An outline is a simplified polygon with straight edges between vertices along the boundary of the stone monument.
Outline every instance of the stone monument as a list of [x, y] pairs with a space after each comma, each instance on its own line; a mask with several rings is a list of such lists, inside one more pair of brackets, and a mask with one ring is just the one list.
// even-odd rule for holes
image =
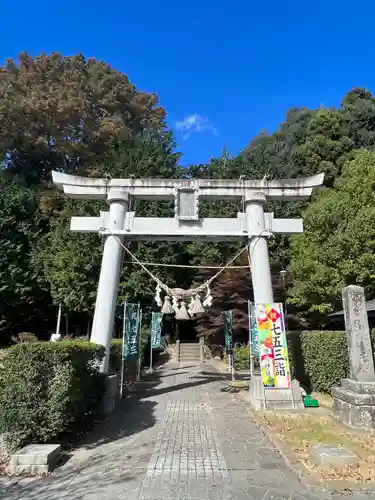
[[353, 427], [366, 429], [375, 428], [375, 374], [373, 354], [366, 308], [364, 288], [352, 285], [343, 289], [343, 301], [349, 356], [350, 378], [341, 380], [341, 386], [332, 389], [334, 415], [342, 422]]

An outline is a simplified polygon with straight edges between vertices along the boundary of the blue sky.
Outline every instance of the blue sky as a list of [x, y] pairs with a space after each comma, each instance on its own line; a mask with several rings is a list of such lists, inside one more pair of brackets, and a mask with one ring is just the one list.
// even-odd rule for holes
[[356, 3], [343, 0], [277, 1], [259, 2], [240, 0], [220, 3], [209, 0], [182, 2], [144, 0], [140, 2], [121, 0], [104, 1], [70, 0], [60, 1], [0, 0], [0, 17], [3, 21], [0, 40], [0, 60], [15, 56], [22, 50], [32, 54], [56, 51], [68, 56], [77, 53], [105, 60], [118, 70], [125, 72], [139, 89], [156, 92], [167, 111], [168, 123], [175, 131], [179, 150], [183, 152], [182, 164], [205, 162], [226, 148], [233, 154], [238, 153], [261, 130], [274, 131], [292, 106], [302, 107], [337, 106], [346, 92], [356, 85], [375, 91], [375, 30], [373, 26], [373, 2], [366, 0]]

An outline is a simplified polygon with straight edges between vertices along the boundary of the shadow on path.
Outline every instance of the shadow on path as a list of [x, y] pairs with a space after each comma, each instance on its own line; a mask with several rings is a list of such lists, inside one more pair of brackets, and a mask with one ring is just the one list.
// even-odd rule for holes
[[[188, 372], [162, 368], [145, 377], [137, 387], [135, 392], [126, 396], [111, 415], [96, 425], [94, 429], [87, 434], [69, 460], [46, 478], [30, 478], [16, 482], [5, 488], [0, 482], [0, 498], [14, 499], [45, 500], [67, 499], [71, 500], [109, 498], [126, 498], [130, 500], [135, 489], [139, 491], [153, 448], [153, 438], [146, 431], [154, 427], [158, 418], [164, 418], [161, 411], [156, 412], [158, 405], [162, 403], [163, 397], [158, 400], [159, 396], [228, 379], [231, 375], [220, 374], [216, 371], [191, 372], [191, 377], [185, 378]], [[170, 377], [174, 375], [178, 378], [181, 373], [186, 381], [174, 385]], [[185, 366], [177, 369], [184, 370]]]
[[133, 401], [129, 406], [129, 400], [122, 400], [119, 404], [116, 410], [108, 417], [104, 420], [90, 433], [82, 440], [81, 447], [88, 449], [95, 448], [104, 444], [126, 438], [152, 427], [155, 425], [156, 421], [154, 413], [157, 403], [152, 401], [144, 401], [138, 400], [136, 406]]
[[9, 500], [81, 500], [128, 499], [132, 498], [132, 492], [136, 487], [139, 491], [144, 476], [145, 470], [127, 470], [123, 467], [111, 468], [105, 468], [106, 459], [102, 456], [92, 458], [88, 467], [81, 471], [70, 468], [65, 470], [63, 475], [54, 474], [43, 478], [30, 478], [14, 484], [8, 488], [4, 489], [0, 482], [0, 497]]
[[192, 375], [187, 382], [172, 385], [168, 385], [158, 388], [164, 379], [173, 375], [167, 372], [164, 375], [163, 370], [159, 370], [149, 375], [140, 383], [136, 392], [124, 398], [119, 404], [115, 411], [108, 417], [97, 425], [94, 430], [87, 435], [82, 441], [80, 446], [89, 449], [95, 448], [104, 444], [126, 438], [152, 427], [156, 424], [155, 411], [159, 401], [153, 399], [161, 395], [208, 384], [217, 381], [227, 380], [230, 376], [225, 375], [214, 372], [202, 372], [196, 375]]
[[221, 374], [215, 373], [205, 372], [205, 375], [201, 376], [194, 375], [189, 378], [191, 381], [178, 384], [172, 385], [158, 389], [156, 388], [151, 389], [147, 389], [140, 395], [140, 399], [144, 399], [156, 397], [160, 395], [182, 390], [203, 385], [209, 384], [216, 381], [221, 381], [229, 379], [229, 376]]
[[162, 383], [161, 377], [163, 372], [159, 370], [147, 375], [137, 385], [134, 393], [126, 393], [112, 414], [99, 423], [82, 441], [80, 446], [87, 449], [94, 448], [104, 444], [131, 436], [154, 426], [156, 422], [155, 413], [157, 402], [153, 401], [144, 401], [146, 395], [151, 391], [155, 391], [155, 388]]

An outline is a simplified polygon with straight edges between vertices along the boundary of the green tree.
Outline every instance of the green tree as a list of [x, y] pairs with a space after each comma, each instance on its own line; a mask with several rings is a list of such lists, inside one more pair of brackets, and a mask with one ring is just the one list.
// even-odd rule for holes
[[353, 142], [356, 149], [361, 148], [368, 148], [373, 149], [375, 145], [375, 100], [371, 93], [365, 89], [361, 88], [354, 88], [343, 99], [341, 107], [345, 115], [348, 125], [349, 134], [350, 138]]
[[61, 305], [65, 311], [88, 312], [90, 316], [95, 304], [96, 288], [100, 270], [102, 247], [99, 235], [91, 234], [78, 234], [70, 232], [70, 220], [72, 216], [88, 215], [97, 216], [103, 207], [99, 202], [77, 201], [68, 200], [55, 225], [33, 248], [31, 264], [37, 272], [38, 280], [40, 287], [51, 296], [52, 301], [55, 306]]
[[[2, 255], [0, 268], [2, 273], [1, 326], [3, 332], [32, 325], [32, 330], [38, 333], [35, 318], [50, 318], [52, 301], [81, 312], [91, 308], [95, 293], [94, 288], [100, 263], [101, 240], [96, 235], [73, 235], [69, 233], [68, 218], [74, 211], [74, 205], [51, 184], [51, 170], [56, 170], [87, 175], [110, 173], [111, 168], [106, 166], [107, 155], [119, 148], [118, 144], [136, 139], [143, 142], [145, 152], [142, 161], [138, 157], [128, 158], [137, 148], [131, 147], [123, 161], [132, 163], [133, 175], [139, 175], [136, 165], [151, 175], [167, 175], [155, 160], [159, 157], [147, 148], [146, 136], [175, 161], [172, 152], [173, 144], [165, 128], [165, 112], [158, 104], [156, 95], [137, 91], [126, 75], [114, 70], [106, 63], [81, 56], [65, 57], [58, 54], [42, 55], [35, 58], [21, 53], [17, 62], [9, 60], [0, 69], [0, 125], [1, 203], [0, 218]], [[127, 166], [112, 163], [112, 172], [127, 175]], [[77, 203], [78, 211], [84, 214], [97, 207]]]
[[307, 137], [309, 124], [316, 113], [316, 111], [306, 108], [292, 108], [288, 112], [285, 120], [274, 134], [270, 134], [263, 132], [253, 139], [249, 145], [243, 150], [240, 156], [242, 165], [242, 173], [248, 179], [261, 179], [266, 175], [268, 179], [279, 178], [292, 178], [301, 175], [301, 168], [294, 160], [296, 153], [305, 142]]
[[299, 176], [307, 176], [322, 172], [325, 172], [325, 185], [331, 185], [334, 183], [336, 176], [340, 175], [341, 169], [346, 157], [347, 153], [353, 149], [354, 143], [348, 136], [348, 128], [347, 117], [341, 110], [329, 109], [322, 107], [311, 120], [307, 128], [305, 141], [293, 154], [295, 165], [299, 167], [293, 172]]
[[[34, 253], [33, 261], [50, 291], [55, 305], [62, 304], [65, 310], [83, 312], [92, 314], [94, 307], [102, 255], [102, 239], [96, 234], [73, 234], [69, 228], [71, 216], [99, 216], [100, 210], [109, 210], [104, 202], [82, 201], [68, 200], [56, 224], [40, 243]], [[173, 152], [174, 144], [171, 136], [166, 134], [157, 138], [141, 136], [118, 143], [103, 158], [93, 162], [88, 171], [89, 175], [129, 178], [138, 177], [160, 177], [171, 178], [180, 176], [180, 168], [178, 164], [179, 154]], [[138, 265], [128, 264], [132, 259], [125, 252], [120, 289], [119, 302], [133, 300], [138, 300], [147, 305], [152, 302], [155, 286], [149, 276]], [[181, 245], [164, 242], [153, 243], [141, 242], [124, 242], [140, 261], [162, 263], [179, 263], [184, 254], [181, 250]], [[130, 209], [136, 211], [137, 216], [172, 216], [174, 207], [170, 202], [164, 203], [138, 201], [131, 204]], [[176, 279], [176, 270], [161, 268], [152, 270], [162, 279], [172, 285]]]
[[[33, 190], [19, 183], [5, 181], [0, 171], [0, 261], [0, 343], [7, 341], [11, 333], [17, 333], [24, 328], [25, 324], [29, 324], [36, 328], [41, 324], [41, 319], [37, 310], [45, 303], [47, 296], [38, 286], [37, 274], [31, 263], [32, 249], [45, 229], [47, 222], [39, 212], [37, 195]], [[48, 318], [48, 310], [45, 317]]]
[[81, 54], [70, 57], [65, 57], [55, 53], [49, 56], [42, 54], [34, 59], [26, 53], [19, 55], [18, 63], [12, 60], [7, 60], [5, 65], [0, 68], [0, 157], [6, 157], [8, 169], [26, 178], [38, 181], [49, 180], [52, 168], [75, 173], [95, 157], [108, 151], [116, 141], [126, 137], [133, 137], [143, 130], [163, 130], [165, 113], [158, 103], [156, 95], [137, 91], [126, 75], [113, 69], [106, 63], [92, 59], [87, 59]]
[[304, 214], [305, 233], [293, 238], [291, 267], [294, 277], [294, 285], [291, 291], [291, 301], [310, 317], [317, 317], [316, 313], [327, 314], [340, 304], [342, 288], [350, 284], [357, 284], [365, 287], [368, 299], [375, 297], [375, 226], [373, 222], [375, 217], [375, 152], [365, 150], [356, 153], [353, 160], [347, 161], [343, 169], [342, 175], [336, 179], [334, 187], [323, 191], [308, 207]]

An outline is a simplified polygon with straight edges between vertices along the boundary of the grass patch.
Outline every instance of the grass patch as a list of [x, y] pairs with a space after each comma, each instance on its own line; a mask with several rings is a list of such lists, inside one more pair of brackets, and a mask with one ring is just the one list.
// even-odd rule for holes
[[[330, 397], [321, 398], [321, 394], [315, 394], [322, 408], [306, 410], [302, 413], [270, 412], [256, 412], [255, 417], [263, 427], [275, 433], [290, 446], [309, 471], [313, 473], [318, 473], [323, 480], [332, 479], [338, 479], [353, 482], [372, 482], [375, 477], [375, 433], [359, 433], [340, 424], [332, 418]], [[354, 452], [358, 457], [358, 462], [357, 466], [346, 467], [340, 470], [332, 468], [326, 469], [316, 466], [312, 458], [312, 447], [316, 445], [322, 445], [341, 446]]]
[[322, 408], [331, 409], [332, 409], [332, 405], [333, 401], [331, 396], [328, 394], [327, 393], [313, 392], [312, 395], [313, 398], [318, 400], [319, 404]]

